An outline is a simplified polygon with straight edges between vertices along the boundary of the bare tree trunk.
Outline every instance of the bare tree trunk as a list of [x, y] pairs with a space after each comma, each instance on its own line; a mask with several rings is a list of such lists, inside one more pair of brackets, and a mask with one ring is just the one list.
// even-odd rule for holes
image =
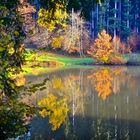
[[109, 12], [108, 14], [109, 10], [109, 4], [110, 0], [108, 0], [106, 4], [107, 8], [106, 21], [106, 27], [107, 33], [109, 30]]
[[94, 38], [94, 10], [92, 8], [91, 15], [91, 37]]
[[[128, 17], [127, 19], [127, 27], [129, 30], [130, 26], [130, 22]], [[129, 8], [128, 6], [127, 12], [127, 16], [129, 16], [129, 12], [130, 14], [129, 9]], [[129, 0], [128, 0], [128, 4], [129, 4]]]
[[135, 9], [136, 11], [134, 16], [135, 20], [135, 27], [134, 27], [136, 31], [137, 34], [139, 31], [137, 23], [137, 18], [139, 17], [138, 13], [139, 7], [138, 8], [138, 3], [136, 1]]
[[80, 50], [82, 57], [84, 55], [83, 52], [83, 23], [81, 19], [80, 21], [80, 25], [81, 23], [80, 30]]
[[96, 18], [96, 23], [97, 31], [98, 33], [98, 28], [99, 16], [99, 5], [97, 3], [96, 11], [96, 15], [97, 13]]
[[113, 38], [115, 50], [118, 52], [118, 48], [116, 40], [117, 33], [116, 26], [117, 12], [116, 13], [117, 9], [117, 0], [115, 0], [115, 7], [114, 20], [114, 40]]
[[[71, 26], [71, 46], [72, 44], [73, 45], [73, 41], [74, 31], [74, 8], [72, 8], [72, 15], [71, 19], [72, 17], [71, 21], [72, 19], [71, 23], [72, 21]], [[72, 47], [73, 47], [73, 46], [72, 46]]]
[[114, 20], [115, 18], [114, 23], [114, 38], [116, 38], [116, 33], [117, 35], [116, 31], [117, 33], [116, 28], [116, 24], [117, 14], [116, 10], [117, 12], [117, 0], [115, 0], [115, 7]]
[[[121, 17], [122, 9], [121, 0], [119, 2], [119, 19], [120, 25], [122, 20]], [[119, 27], [119, 36], [121, 33], [121, 27]]]

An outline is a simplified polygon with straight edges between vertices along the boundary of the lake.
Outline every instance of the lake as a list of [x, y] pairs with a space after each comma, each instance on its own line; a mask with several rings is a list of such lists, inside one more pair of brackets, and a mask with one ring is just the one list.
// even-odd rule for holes
[[25, 76], [26, 81], [26, 85], [27, 92], [25, 89], [20, 95], [20, 100], [30, 106], [34, 106], [39, 108], [39, 112], [32, 118], [29, 127], [28, 137], [26, 133], [26, 135], [29, 139], [36, 140], [139, 140], [140, 138], [140, 72], [140, 67], [136, 66], [135, 67], [129, 66], [130, 67], [120, 66], [98, 66], [90, 67], [86, 67], [72, 68], [58, 70], [54, 72], [39, 74], [41, 75], [31, 75]]

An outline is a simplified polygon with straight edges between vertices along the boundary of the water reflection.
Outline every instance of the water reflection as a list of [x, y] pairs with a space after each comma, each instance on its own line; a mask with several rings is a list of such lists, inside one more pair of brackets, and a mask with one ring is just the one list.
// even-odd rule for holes
[[[56, 100], [53, 106], [58, 103], [58, 107], [53, 107], [50, 103], [44, 107], [50, 108], [48, 107], [51, 106], [51, 109], [47, 110], [48, 111], [42, 109], [40, 113], [41, 113], [43, 117], [37, 116], [32, 120], [31, 127], [31, 139], [35, 139], [39, 140], [46, 139], [55, 139], [60, 140], [64, 139], [93, 140], [91, 139], [100, 140], [113, 140], [124, 140], [128, 139], [135, 140], [139, 140], [140, 136], [139, 132], [140, 126], [140, 114], [139, 107], [140, 109], [139, 94], [140, 89], [139, 85], [140, 81], [139, 79], [140, 75], [139, 67], [97, 67], [93, 68], [72, 69], [63, 70], [53, 73], [45, 75], [33, 76], [27, 76], [27, 83], [38, 84], [45, 79], [43, 78], [49, 77], [49, 80], [44, 85], [43, 90], [35, 92], [27, 96], [23, 96], [29, 104], [33, 105], [38, 106], [38, 102], [48, 100], [50, 100], [46, 102], [54, 102], [49, 98], [52, 97]], [[67, 99], [65, 106], [59, 104], [63, 99]], [[63, 112], [60, 107], [70, 111]], [[58, 115], [54, 115], [53, 112], [59, 113]], [[53, 127], [55, 131], [51, 131]], [[53, 115], [55, 119], [51, 118]], [[56, 126], [53, 124], [57, 124]]]
[[[104, 100], [112, 94], [115, 94], [120, 92], [120, 88], [122, 84], [123, 85], [126, 82], [125, 75], [124, 75], [126, 71], [126, 70], [127, 69], [119, 67], [121, 68], [110, 69], [108, 68], [103, 68], [99, 69], [92, 74], [87, 77], [91, 79], [92, 81], [93, 79], [93, 84], [98, 95], [100, 97]], [[120, 76], [123, 77], [123, 82], [121, 79], [120, 81]]]
[[139, 67], [96, 67], [92, 68], [81, 68], [62, 70], [48, 74], [45, 74], [37, 76], [29, 75], [31, 76], [21, 76], [16, 79], [13, 78], [14, 82], [6, 80], [10, 85], [5, 88], [9, 87], [6, 93], [1, 87], [0, 106], [0, 117], [2, 118], [0, 121], [0, 134], [3, 139], [19, 136], [25, 137], [25, 132], [30, 132], [29, 139], [36, 140], [74, 140], [123, 140], [139, 140], [140, 136], [139, 130], [140, 128], [140, 109], [139, 93], [140, 89], [139, 85], [140, 81], [140, 74]]
[[38, 102], [39, 107], [41, 108], [39, 112], [39, 113], [43, 118], [48, 116], [49, 118], [49, 122], [52, 126], [52, 130], [56, 130], [64, 123], [65, 123], [66, 120], [68, 116], [67, 115], [67, 114], [69, 110], [67, 104], [67, 99], [65, 98], [59, 99], [55, 96], [53, 94], [49, 94], [48, 97], [43, 99]]

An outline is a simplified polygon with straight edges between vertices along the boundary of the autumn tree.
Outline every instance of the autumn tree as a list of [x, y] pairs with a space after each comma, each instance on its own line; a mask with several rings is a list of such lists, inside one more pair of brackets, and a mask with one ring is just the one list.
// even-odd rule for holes
[[88, 47], [89, 48], [90, 41], [89, 32], [85, 26], [85, 22], [83, 18], [81, 17], [80, 16], [80, 12], [75, 13], [74, 11], [70, 14], [69, 23], [69, 24], [66, 30], [65, 29], [64, 37], [63, 46], [63, 50], [64, 50], [70, 53], [77, 52], [81, 55], [83, 55], [85, 51], [85, 49], [86, 51]]
[[112, 37], [108, 34], [107, 33], [104, 29], [102, 32], [98, 34], [98, 38], [96, 39], [95, 40], [94, 45], [93, 43], [93, 47], [91, 47], [90, 51], [87, 52], [93, 56], [93, 58], [94, 58], [98, 60], [100, 62], [108, 64], [120, 64], [125, 63], [125, 62], [119, 53], [116, 52], [114, 47], [113, 46], [112, 41]]
[[58, 27], [60, 28], [60, 27], [64, 28], [66, 25], [66, 20], [68, 17], [68, 15], [66, 11], [66, 8], [63, 2], [60, 3], [56, 2], [55, 5], [55, 9], [51, 8], [48, 9], [42, 8], [39, 10], [38, 15], [39, 16], [38, 21], [37, 21], [39, 25], [45, 28], [49, 31], [52, 31]]

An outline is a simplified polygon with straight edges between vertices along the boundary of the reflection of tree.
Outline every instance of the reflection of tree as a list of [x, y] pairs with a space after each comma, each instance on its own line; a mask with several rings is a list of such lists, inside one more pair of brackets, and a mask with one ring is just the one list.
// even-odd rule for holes
[[75, 112], [79, 112], [77, 111], [81, 110], [81, 113], [84, 114], [83, 100], [85, 95], [87, 95], [84, 92], [83, 87], [83, 83], [82, 74], [76, 75], [70, 74], [66, 76], [62, 78], [63, 77], [57, 77], [55, 76], [51, 77], [51, 78], [48, 89], [49, 89], [49, 92], [53, 93], [55, 93], [53, 94], [63, 97], [61, 98], [66, 97], [68, 98], [68, 102], [69, 104], [73, 104], [74, 106], [74, 108], [73, 108]]
[[98, 92], [98, 96], [102, 98], [104, 101], [109, 95], [110, 97], [111, 93], [118, 93], [120, 90], [120, 85], [121, 87], [120, 80], [119, 76], [123, 73], [124, 69], [118, 68], [112, 69], [104, 68], [102, 69], [101, 69], [93, 73], [92, 75], [88, 76], [88, 78], [92, 78], [94, 82], [94, 86], [96, 91]]
[[128, 128], [128, 126], [123, 127], [125, 126], [123, 126], [124, 124], [122, 125], [121, 129], [117, 123], [116, 125], [114, 121], [111, 122], [103, 119], [98, 119], [94, 121], [93, 122], [92, 127], [92, 131], [91, 136], [92, 136], [91, 140], [113, 140], [122, 139], [120, 140], [134, 139], [133, 134], [134, 136], [133, 131], [129, 130], [132, 128]]
[[64, 123], [65, 123], [67, 117], [68, 109], [69, 111], [67, 104], [66, 98], [59, 99], [55, 96], [53, 94], [49, 94], [51, 95], [48, 95], [48, 97], [43, 99], [39, 101], [38, 105], [39, 105], [40, 108], [41, 106], [41, 111], [39, 111], [39, 114], [43, 117], [44, 117], [48, 116], [49, 118], [49, 122], [52, 126], [52, 130], [56, 130], [57, 129]]
[[55, 89], [62, 90], [60, 89], [64, 88], [64, 86], [62, 82], [62, 80], [63, 79], [54, 77], [52, 80], [52, 87]]
[[111, 87], [112, 89], [112, 80], [113, 80], [108, 70], [106, 69], [99, 71], [94, 74], [95, 76], [94, 75], [95, 81], [95, 88], [98, 93], [98, 97], [99, 95], [103, 100], [107, 99], [105, 98], [110, 95], [112, 91]]
[[[110, 93], [104, 97], [106, 98], [113, 94], [117, 94], [120, 93], [121, 89], [128, 85], [132, 79], [126, 68], [122, 67], [114, 67], [110, 68], [106, 67], [98, 69], [81, 70], [85, 73], [79, 73], [79, 69], [75, 74], [72, 70], [72, 73], [63, 73], [63, 78], [61, 73], [56, 73], [49, 76], [51, 80], [48, 80], [47, 85], [37, 84], [39, 85], [46, 86], [47, 90], [43, 90], [46, 95], [39, 94], [41, 95], [35, 98], [39, 99], [47, 95], [47, 98], [43, 98], [41, 102], [46, 102], [49, 96], [48, 106], [40, 107], [40, 114], [44, 117], [48, 117], [53, 129], [61, 128], [62, 131], [64, 127], [60, 127], [64, 123], [67, 128], [65, 129], [66, 133], [65, 136], [68, 139], [78, 139], [81, 135], [81, 130], [85, 130], [84, 128], [86, 123], [86, 127], [91, 127], [91, 121], [94, 121], [93, 128], [94, 126], [94, 134], [92, 128], [92, 134], [88, 136], [93, 136], [94, 139], [101, 139], [99, 138], [108, 139], [113, 139], [116, 133], [120, 133], [123, 139], [125, 134], [129, 137], [130, 134], [124, 130], [124, 125], [120, 126], [119, 124], [120, 122], [119, 115], [121, 118], [125, 117], [122, 112], [124, 112], [122, 109], [120, 113], [118, 109], [117, 111], [118, 106], [122, 101], [126, 101], [123, 95], [117, 95], [117, 101], [116, 97], [106, 102], [102, 102], [102, 100], [98, 100], [98, 98], [95, 94], [93, 95], [94, 91], [96, 87], [90, 85], [94, 85], [97, 86], [99, 82], [102, 88], [103, 83], [105, 88], [108, 81], [109, 83], [109, 87]], [[65, 119], [66, 122], [61, 120], [64, 120], [60, 110], [63, 105], [57, 104], [57, 103], [61, 101], [66, 95], [67, 99], [67, 102], [71, 110], [70, 114], [69, 119]], [[96, 118], [90, 118], [90, 114], [91, 116], [93, 111], [95, 116], [102, 116], [101, 120], [90, 120]], [[119, 121], [119, 122], [113, 124], [113, 120], [104, 120], [106, 117], [110, 119], [112, 117]], [[102, 93], [99, 97], [102, 97], [102, 94], [106, 94], [106, 90], [101, 89]], [[121, 133], [119, 130], [119, 127], [123, 128]], [[57, 135], [60, 131], [55, 131], [54, 133]], [[73, 117], [73, 108], [74, 107], [75, 114]], [[51, 97], [49, 93], [54, 93]], [[112, 110], [108, 113], [108, 108]], [[106, 107], [104, 109], [103, 106], [105, 103]], [[76, 121], [73, 126], [73, 120]], [[48, 129], [47, 122], [45, 125], [47, 126], [46, 129]], [[94, 105], [90, 102], [93, 101]], [[55, 107], [56, 103], [58, 108]], [[110, 104], [110, 101], [114, 101]], [[49, 106], [51, 109], [48, 110]], [[34, 86], [33, 91], [36, 86]], [[81, 109], [83, 105], [83, 110]], [[41, 120], [46, 120], [45, 118]], [[65, 113], [62, 114], [65, 116]], [[130, 131], [130, 128], [127, 129]], [[42, 80], [38, 79], [38, 81]], [[89, 114], [89, 118], [87, 117]], [[88, 112], [91, 111], [91, 113]], [[84, 116], [83, 114], [84, 111]], [[82, 134], [85, 135], [87, 134]]]

